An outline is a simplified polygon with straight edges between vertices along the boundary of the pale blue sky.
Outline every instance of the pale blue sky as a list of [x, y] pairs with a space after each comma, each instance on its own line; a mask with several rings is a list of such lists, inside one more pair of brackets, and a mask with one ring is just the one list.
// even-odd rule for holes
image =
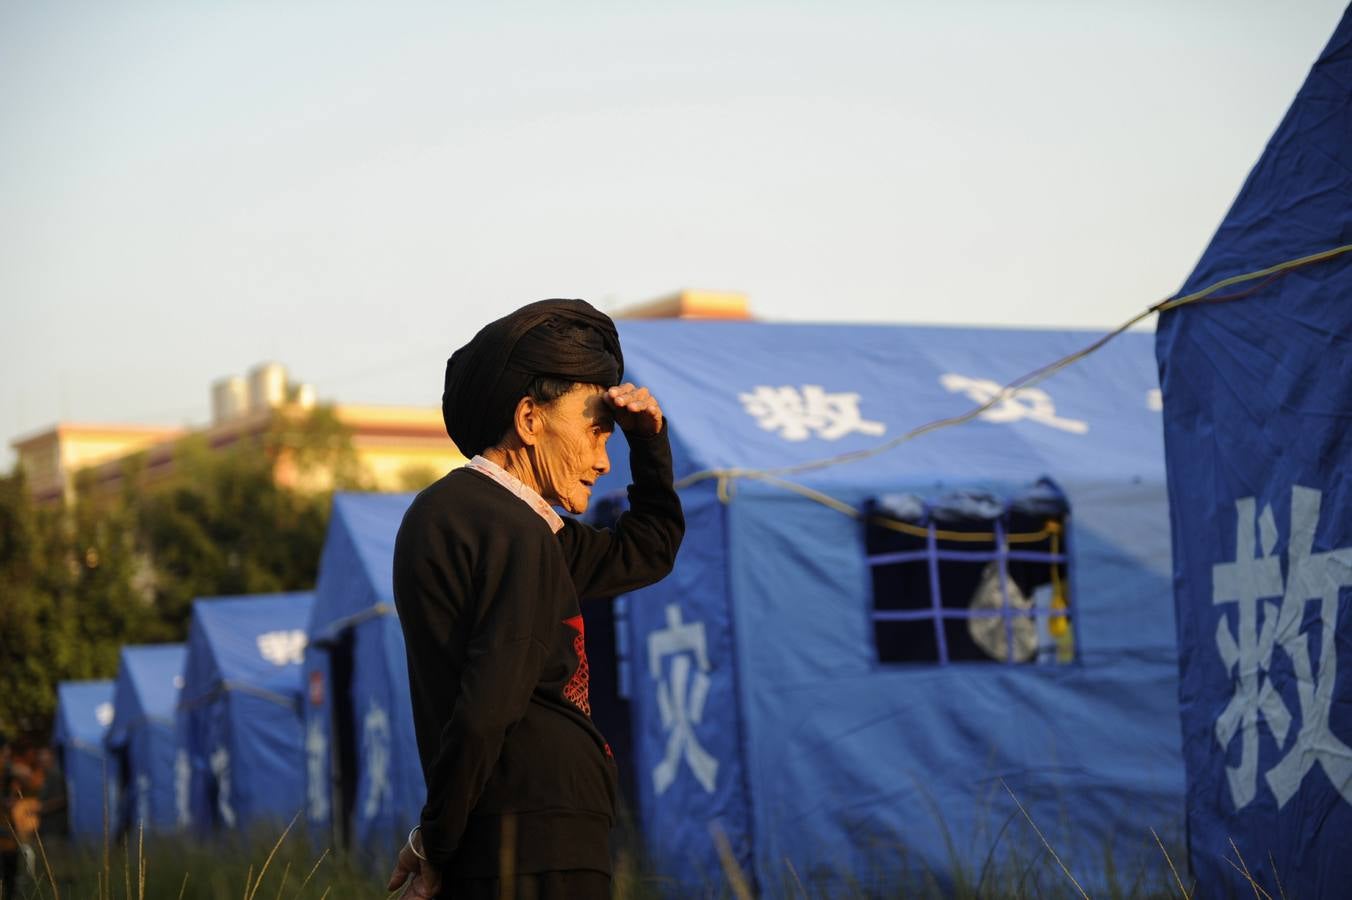
[[1107, 327], [1174, 290], [1187, 274], [1342, 13], [1343, 0], [1174, 2], [699, 3], [87, 2], [0, 0], [0, 464], [9, 467], [8, 441], [61, 419], [204, 423], [210, 380], [276, 358], [328, 400], [435, 405], [444, 358], [487, 320], [543, 296], [581, 296], [609, 310], [686, 287], [744, 290], [765, 319], [967, 323]]

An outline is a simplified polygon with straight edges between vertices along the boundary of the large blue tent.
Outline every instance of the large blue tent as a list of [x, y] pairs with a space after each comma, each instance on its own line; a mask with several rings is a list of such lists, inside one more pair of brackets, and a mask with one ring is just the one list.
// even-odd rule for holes
[[148, 831], [168, 831], [177, 825], [173, 775], [176, 749], [175, 712], [182, 683], [186, 649], [184, 644], [123, 646], [114, 694], [115, 714], [104, 741], [116, 769], [123, 803], [118, 824], [134, 833], [142, 828]]
[[[910, 427], [959, 414], [998, 395], [1000, 386], [1093, 341], [1091, 333], [951, 328], [668, 321], [620, 323], [629, 379], [652, 388], [667, 412], [688, 529], [675, 570], [664, 582], [621, 599], [618, 648], [632, 706], [639, 814], [654, 861], [686, 884], [721, 880], [720, 844], [761, 888], [776, 894], [794, 879], [826, 885], [837, 879], [892, 885], [907, 877], [975, 880], [1044, 852], [1013, 801], [1019, 800], [1081, 882], [1102, 882], [1109, 858], [1121, 873], [1168, 871], [1149, 830], [1180, 838], [1184, 784], [1177, 714], [1177, 665], [1159, 400], [1150, 336], [1130, 333], [1036, 387], [999, 400], [976, 420], [896, 443]], [[598, 496], [626, 484], [625, 442], [612, 440], [614, 471], [598, 485]]]
[[91, 839], [103, 836], [105, 823], [105, 784], [112, 794], [107, 796], [108, 810], [117, 809], [115, 780], [109, 772], [105, 783], [105, 757], [103, 739], [116, 713], [113, 705], [114, 685], [110, 680], [60, 682], [57, 688], [57, 704], [52, 741], [53, 746], [60, 754], [62, 768], [66, 779], [69, 830], [73, 839]]
[[305, 706], [306, 734], [307, 815], [314, 832], [326, 835], [336, 822], [339, 840], [374, 851], [401, 841], [418, 818], [424, 796], [424, 786], [413, 727], [404, 641], [393, 603], [392, 562], [395, 534], [413, 495], [336, 494], [319, 571], [305, 663], [307, 698]]
[[[1352, 877], [1352, 685], [1352, 363], [1352, 253], [1345, 253], [1223, 289], [1233, 302], [1187, 305], [1161, 315], [1158, 337], [1173, 532], [1190, 857], [1202, 896], [1248, 896], [1256, 891], [1235, 867], [1244, 867], [1271, 896], [1346, 897]], [[1352, 244], [1352, 14], [1348, 10], [1182, 291], [1189, 295], [1217, 282]]]
[[180, 821], [204, 832], [221, 829], [242, 830], [268, 824], [286, 823], [302, 811], [304, 796], [304, 756], [301, 714], [301, 668], [313, 598], [311, 592], [200, 599], [193, 603], [178, 715], [178, 753], [175, 760], [176, 798]]

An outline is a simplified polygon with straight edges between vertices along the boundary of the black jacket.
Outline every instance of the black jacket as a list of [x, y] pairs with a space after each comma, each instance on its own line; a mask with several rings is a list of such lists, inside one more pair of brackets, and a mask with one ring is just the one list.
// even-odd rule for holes
[[584, 598], [610, 597], [654, 583], [670, 572], [685, 529], [682, 511], [672, 483], [671, 453], [666, 428], [655, 437], [628, 436], [633, 483], [629, 488], [630, 508], [611, 529], [597, 529], [568, 518], [557, 536], [535, 511], [500, 485], [472, 469], [456, 469], [419, 494], [406, 513], [397, 536], [394, 557], [394, 594], [406, 643], [415, 729], [428, 793], [421, 817], [423, 846], [430, 860], [450, 877], [497, 876], [502, 852], [514, 858], [508, 864], [521, 874], [562, 869], [609, 870], [608, 835], [615, 809], [615, 772], [608, 745], [590, 720], [587, 692], [588, 671], [579, 601]]

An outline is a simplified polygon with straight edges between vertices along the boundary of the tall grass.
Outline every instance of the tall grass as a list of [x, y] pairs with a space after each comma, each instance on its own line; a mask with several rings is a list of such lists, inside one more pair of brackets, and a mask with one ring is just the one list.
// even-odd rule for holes
[[[385, 897], [384, 883], [389, 864], [370, 854], [341, 852], [311, 847], [309, 839], [286, 828], [250, 838], [224, 837], [208, 842], [134, 834], [92, 847], [48, 839], [39, 849], [34, 878], [22, 880], [17, 898], [33, 900], [362, 900]], [[692, 880], [701, 886], [693, 892], [652, 871], [640, 848], [640, 836], [625, 822], [617, 831], [613, 896], [617, 900], [696, 896], [732, 900], [767, 897], [857, 900], [864, 898], [955, 898], [959, 900], [1053, 900], [1088, 897], [1073, 873], [1060, 863], [1054, 847], [1039, 838], [1037, 824], [1026, 814], [1019, 820], [1024, 832], [1015, 852], [988, 858], [977, 871], [955, 864], [951, 871], [935, 872], [908, 866], [904, 848], [879, 844], [868, 854], [877, 860], [860, 871], [798, 872], [788, 860], [761, 885], [739, 868], [725, 841], [715, 834], [721, 866]], [[1117, 873], [1110, 852], [1104, 854], [1095, 895], [1113, 900], [1190, 899], [1195, 889], [1179, 869], [1181, 854], [1148, 829], [1146, 838], [1159, 849], [1158, 865], [1141, 871]]]
[[384, 896], [383, 881], [357, 867], [347, 855], [310, 849], [304, 840], [289, 835], [268, 845], [260, 841], [230, 840], [210, 844], [177, 838], [132, 835], [100, 846], [77, 845], [64, 841], [47, 841], [37, 865], [37, 878], [22, 881], [17, 897], [26, 900], [206, 900], [338, 900]]

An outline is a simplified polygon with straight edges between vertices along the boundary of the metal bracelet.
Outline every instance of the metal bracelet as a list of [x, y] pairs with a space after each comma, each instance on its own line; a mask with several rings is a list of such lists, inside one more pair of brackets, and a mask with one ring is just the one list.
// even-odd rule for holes
[[423, 861], [427, 861], [427, 857], [417, 849], [413, 841], [414, 834], [420, 831], [421, 824], [414, 826], [410, 831], [407, 840], [408, 847], [417, 858]]

